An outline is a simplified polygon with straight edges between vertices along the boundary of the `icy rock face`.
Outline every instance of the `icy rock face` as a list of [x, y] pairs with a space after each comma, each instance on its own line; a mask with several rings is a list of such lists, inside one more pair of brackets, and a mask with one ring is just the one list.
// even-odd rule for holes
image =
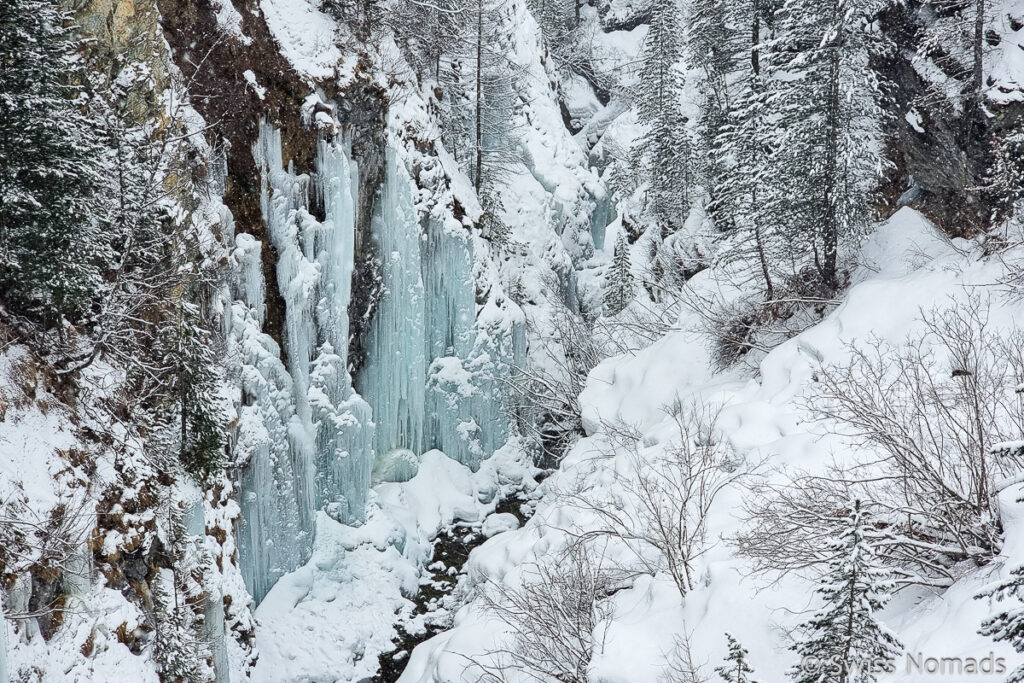
[[311, 485], [299, 482], [297, 458], [306, 454], [293, 452], [289, 444], [289, 426], [295, 417], [292, 378], [281, 359], [280, 349], [273, 339], [261, 331], [264, 320], [263, 282], [261, 271], [261, 243], [250, 235], [241, 234], [236, 237], [234, 294], [236, 298], [228, 317], [229, 333], [238, 354], [241, 405], [237, 407], [238, 423], [234, 450], [238, 468], [239, 500], [241, 520], [236, 530], [241, 569], [246, 585], [258, 603], [278, 578], [306, 560], [311, 550], [313, 514], [311, 500], [300, 497], [300, 492], [309, 490]]
[[[349, 524], [363, 519], [370, 484], [373, 427], [370, 406], [353, 390], [347, 368], [348, 308], [353, 264], [357, 171], [343, 146], [321, 140], [313, 179], [283, 166], [279, 131], [263, 123], [253, 153], [261, 170], [261, 207], [269, 238], [277, 254], [277, 281], [285, 303], [284, 352], [262, 331], [264, 286], [260, 274], [260, 243], [247, 234], [236, 237], [237, 282], [230, 331], [240, 351], [242, 394], [236, 450], [238, 455], [240, 498], [243, 520], [238, 533], [243, 577], [258, 603], [279, 577], [306, 562], [310, 555], [316, 510], [323, 510], [339, 521]], [[323, 207], [324, 221], [318, 221], [311, 211], [313, 198]]]
[[432, 438], [427, 447], [436, 448], [475, 471], [482, 461], [505, 443], [509, 436], [511, 408], [505, 383], [516, 365], [523, 366], [525, 354], [525, 332], [522, 322], [492, 299], [487, 299], [478, 312], [475, 298], [472, 245], [466, 232], [448, 230], [440, 221], [430, 220], [424, 254], [425, 278], [427, 285], [428, 356], [431, 362], [428, 370], [425, 432]]
[[236, 262], [235, 300], [228, 325], [240, 357], [242, 393], [236, 441], [242, 521], [238, 534], [243, 577], [258, 603], [281, 576], [310, 560], [316, 514], [321, 510], [344, 525], [363, 522], [371, 484], [412, 479], [419, 466], [417, 455], [436, 447], [474, 470], [509, 439], [511, 413], [503, 383], [525, 359], [525, 336], [520, 311], [499, 293], [478, 297], [473, 232], [449, 215], [434, 216], [416, 203], [417, 192], [404, 163], [393, 150], [388, 150], [385, 176], [369, 227], [376, 251], [380, 255], [382, 294], [369, 325], [365, 361], [356, 380], [358, 394], [348, 373], [349, 316], [359, 173], [342, 144], [320, 141], [313, 176], [302, 175], [283, 165], [279, 132], [264, 123], [253, 153], [261, 172], [261, 207], [270, 241], [277, 255], [277, 284], [285, 303], [283, 350], [261, 331], [265, 313], [260, 242], [247, 235], [237, 235], [233, 257]]
[[381, 260], [381, 279], [383, 291], [370, 326], [366, 361], [357, 379], [357, 386], [372, 408], [376, 428], [374, 444], [378, 457], [399, 449], [408, 449], [416, 453], [423, 453], [423, 424], [427, 345], [426, 338], [424, 288], [420, 250], [421, 232], [413, 200], [411, 180], [391, 149], [387, 153], [385, 182], [376, 203], [371, 223], [372, 238]]
[[[230, 668], [225, 635], [225, 616], [223, 598], [220, 592], [206, 596], [202, 629], [203, 638], [209, 645], [213, 659], [213, 666], [216, 683], [230, 683]], [[185, 512], [183, 522], [189, 534], [201, 544], [206, 534], [206, 521], [203, 498], [200, 496], [189, 505]], [[209, 591], [210, 586], [204, 586], [204, 590]], [[2, 677], [0, 683], [5, 683]]]
[[395, 453], [406, 449], [419, 453], [435, 448], [473, 469], [504, 444], [509, 435], [508, 407], [500, 380], [508, 379], [517, 349], [521, 357], [525, 344], [522, 328], [508, 324], [508, 316], [486, 304], [478, 307], [474, 274], [475, 256], [470, 232], [460, 224], [430, 216], [421, 224], [413, 200], [413, 185], [403, 163], [389, 149], [385, 180], [372, 222], [372, 236], [381, 259], [383, 294], [372, 321], [366, 360], [356, 384], [372, 407], [377, 430], [375, 441], [380, 477], [391, 471]]

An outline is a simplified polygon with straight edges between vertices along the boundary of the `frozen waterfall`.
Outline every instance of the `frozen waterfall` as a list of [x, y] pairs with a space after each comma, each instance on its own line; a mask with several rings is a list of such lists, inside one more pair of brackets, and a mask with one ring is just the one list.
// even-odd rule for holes
[[509, 438], [509, 411], [500, 382], [509, 375], [513, 355], [525, 347], [522, 326], [511, 325], [503, 315], [486, 316], [489, 305], [477, 306], [472, 236], [460, 223], [428, 217], [422, 226], [413, 203], [413, 183], [394, 151], [389, 149], [384, 187], [378, 198], [371, 227], [374, 243], [381, 262], [382, 295], [371, 323], [366, 362], [357, 379], [357, 387], [371, 405], [377, 428], [375, 444], [382, 471], [410, 472], [407, 467], [393, 468], [389, 463], [407, 450], [417, 454], [435, 448], [474, 469]]
[[[243, 575], [252, 594], [259, 602], [280, 576], [309, 560], [315, 511], [322, 509], [340, 522], [358, 522], [364, 515], [372, 463], [372, 424], [369, 405], [353, 390], [347, 369], [348, 307], [351, 285], [358, 173], [343, 145], [320, 141], [313, 179], [283, 166], [280, 133], [264, 122], [253, 152], [261, 172], [261, 208], [267, 232], [277, 255], [277, 284], [285, 303], [284, 352], [262, 331], [265, 287], [260, 273], [261, 244], [246, 234], [236, 236], [237, 283], [230, 331], [240, 350], [243, 403], [239, 411], [238, 445], [242, 515], [239, 543]], [[314, 199], [323, 207], [323, 221], [314, 217]]]
[[261, 209], [269, 241], [275, 253], [277, 286], [285, 305], [281, 347], [262, 330], [265, 320], [264, 245], [250, 235], [236, 235], [234, 301], [227, 324], [239, 358], [242, 391], [236, 446], [242, 519], [238, 535], [243, 578], [258, 602], [279, 578], [310, 559], [317, 510], [344, 524], [359, 524], [365, 516], [373, 472], [380, 480], [409, 478], [415, 474], [418, 456], [434, 447], [474, 469], [509, 438], [511, 413], [502, 384], [525, 355], [525, 336], [519, 310], [494, 286], [478, 301], [473, 233], [449, 214], [424, 210], [406, 166], [395, 150], [388, 149], [384, 181], [375, 202], [368, 232], [380, 262], [381, 295], [367, 330], [366, 358], [356, 379], [357, 394], [348, 371], [349, 314], [358, 200], [358, 172], [344, 144], [320, 140], [313, 175], [299, 174], [283, 164], [280, 132], [263, 123], [253, 153], [261, 173]]
[[376, 202], [371, 224], [371, 236], [381, 263], [382, 294], [370, 326], [365, 364], [357, 379], [357, 386], [372, 408], [377, 427], [374, 442], [376, 453], [382, 455], [406, 448], [418, 454], [423, 450], [424, 389], [426, 378], [425, 311], [423, 279], [421, 275], [420, 228], [412, 199], [412, 182], [392, 150], [388, 150], [385, 183]]

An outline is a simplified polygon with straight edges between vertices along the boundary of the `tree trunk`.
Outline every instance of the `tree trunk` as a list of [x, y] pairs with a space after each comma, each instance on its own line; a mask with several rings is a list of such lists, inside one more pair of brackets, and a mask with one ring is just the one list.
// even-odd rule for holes
[[751, 66], [753, 75], [757, 77], [760, 73], [759, 48], [760, 26], [760, 11], [759, 0], [753, 0], [752, 13], [751, 38]]
[[484, 0], [477, 0], [477, 25], [476, 48], [476, 82], [475, 105], [476, 110], [475, 123], [475, 169], [474, 186], [478, 196], [481, 190], [482, 166], [482, 160], [483, 154], [482, 145], [482, 53]]
[[830, 289], [838, 288], [837, 273], [837, 261], [839, 230], [838, 205], [841, 182], [838, 171], [838, 162], [840, 135], [840, 63], [845, 27], [840, 23], [835, 40], [829, 51], [828, 76], [826, 107], [824, 200], [825, 204], [821, 228], [822, 251], [819, 269], [823, 281]]

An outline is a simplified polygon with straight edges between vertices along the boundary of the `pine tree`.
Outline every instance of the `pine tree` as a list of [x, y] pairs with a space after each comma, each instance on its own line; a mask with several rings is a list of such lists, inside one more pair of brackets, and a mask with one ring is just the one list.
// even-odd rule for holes
[[508, 248], [511, 237], [511, 230], [509, 226], [503, 219], [504, 206], [499, 193], [494, 187], [489, 186], [484, 188], [480, 198], [483, 211], [483, 215], [481, 227], [483, 236], [490, 241], [496, 252], [501, 253]]
[[716, 119], [725, 115], [730, 106], [729, 78], [739, 70], [744, 41], [736, 20], [743, 17], [740, 9], [743, 4], [728, 0], [693, 0], [687, 20], [687, 60], [689, 64], [699, 70], [702, 75], [700, 86], [705, 98], [705, 111]]
[[790, 674], [795, 683], [869, 683], [876, 680], [876, 674], [899, 654], [900, 644], [893, 634], [876, 620], [876, 615], [885, 605], [892, 589], [889, 572], [882, 567], [875, 552], [875, 547], [881, 539], [881, 534], [873, 527], [868, 513], [859, 500], [853, 502], [845, 527], [831, 545], [831, 560], [816, 592], [825, 604], [811, 619], [801, 626], [807, 637], [792, 647], [802, 660], [813, 660], [823, 664], [824, 668], [799, 667]]
[[[997, 642], [1008, 642], [1017, 652], [1024, 653], [1024, 607], [1019, 605], [1014, 608], [1005, 609], [984, 622], [978, 633], [991, 637]], [[1009, 598], [1024, 602], [1024, 565], [1013, 570], [1010, 578], [995, 588], [976, 596], [977, 598], [988, 597], [1000, 602]], [[1005, 683], [1024, 683], [1024, 664], [1011, 671]]]
[[689, 210], [693, 182], [692, 137], [681, 109], [685, 82], [680, 68], [683, 52], [681, 15], [676, 0], [655, 0], [651, 8], [652, 16], [648, 34], [644, 42], [638, 88], [635, 93], [638, 120], [647, 127], [638, 144], [648, 184], [653, 212], [661, 224], [663, 234], [670, 233], [681, 227]]
[[721, 678], [729, 683], [757, 683], [751, 676], [753, 670], [748, 663], [748, 651], [740, 645], [734, 637], [727, 632], [726, 636], [728, 643], [728, 654], [725, 659], [727, 663], [715, 669]]
[[779, 265], [788, 261], [792, 245], [786, 234], [784, 206], [787, 199], [781, 177], [773, 166], [773, 156], [777, 143], [771, 121], [772, 101], [762, 77], [755, 73], [745, 83], [731, 106], [716, 142], [718, 156], [730, 160], [717, 187], [711, 214], [732, 236], [732, 247], [722, 253], [723, 261], [753, 265], [763, 283], [765, 300], [771, 302], [775, 297], [774, 273]]
[[691, 50], [691, 60], [705, 72], [703, 89], [709, 95], [706, 118], [701, 122], [702, 148], [710, 197], [708, 211], [719, 230], [729, 235], [728, 247], [720, 251], [721, 262], [753, 266], [763, 282], [765, 301], [775, 299], [774, 272], [779, 264], [788, 261], [788, 241], [780, 233], [779, 226], [785, 224], [785, 217], [775, 213], [779, 206], [778, 177], [770, 162], [777, 142], [771, 119], [773, 114], [772, 101], [762, 71], [762, 18], [768, 11], [766, 0], [746, 0], [724, 4], [719, 0], [696, 0], [690, 27], [691, 36], [698, 38]]
[[514, 165], [518, 154], [511, 134], [518, 100], [515, 94], [515, 82], [519, 69], [508, 57], [511, 39], [507, 18], [509, 7], [507, 0], [443, 0], [442, 14], [448, 17], [439, 24], [446, 42], [438, 58], [438, 72], [443, 94], [439, 102], [445, 146], [468, 173], [478, 195], [496, 177]]
[[101, 285], [102, 268], [109, 255], [103, 241], [105, 193], [103, 160], [106, 156], [97, 124], [85, 111], [89, 101], [78, 83], [84, 80], [75, 54], [81, 43], [74, 38], [70, 16], [52, 0], [6, 0], [0, 4], [0, 210], [0, 290], [8, 302], [53, 321], [60, 315], [75, 316], [85, 313]]
[[222, 450], [222, 428], [216, 396], [218, 381], [214, 370], [217, 366], [212, 336], [204, 327], [196, 305], [180, 297], [174, 330], [170, 336], [170, 392], [176, 397], [175, 406], [177, 416], [179, 457], [186, 470], [194, 475], [205, 478], [221, 466]]
[[770, 57], [772, 72], [786, 77], [767, 80], [775, 90], [771, 103], [776, 117], [773, 127], [779, 132], [772, 153], [772, 172], [781, 182], [779, 196], [790, 239], [813, 255], [813, 263], [822, 283], [831, 290], [839, 286], [838, 255], [840, 239], [860, 232], [870, 220], [872, 208], [870, 195], [883, 166], [879, 142], [880, 109], [876, 101], [878, 82], [869, 61], [872, 54], [885, 48], [874, 19], [882, 0], [787, 0], [776, 16], [777, 41]]
[[605, 277], [605, 291], [604, 296], [605, 314], [609, 316], [616, 315], [627, 307], [632, 300], [635, 293], [635, 284], [631, 269], [628, 243], [624, 231], [620, 231], [615, 244], [612, 263]]
[[162, 569], [152, 583], [153, 621], [155, 634], [154, 643], [154, 658], [159, 667], [161, 680], [179, 683], [210, 683], [215, 678], [210, 663], [211, 655], [210, 648], [203, 630], [203, 616], [200, 610], [205, 598], [204, 589], [197, 579], [206, 571], [202, 546], [189, 536], [184, 524], [183, 512], [177, 504], [168, 500], [163, 506], [160, 517], [166, 520], [165, 538], [167, 555], [173, 559], [173, 567]]

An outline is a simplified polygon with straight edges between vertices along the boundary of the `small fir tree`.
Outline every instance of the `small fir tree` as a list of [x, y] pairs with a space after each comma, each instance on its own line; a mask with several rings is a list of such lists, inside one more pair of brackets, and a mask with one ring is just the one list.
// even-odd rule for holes
[[[1018, 603], [1012, 607], [1008, 607], [985, 621], [979, 631], [982, 635], [991, 636], [995, 642], [1008, 642], [1017, 652], [1024, 653], [1024, 565], [1013, 570], [1010, 578], [993, 589], [976, 596], [980, 598], [984, 597], [993, 598], [998, 602], [1007, 600]], [[1024, 683], [1024, 664], [1011, 671], [1005, 683]]]
[[728, 653], [725, 659], [725, 664], [716, 668], [716, 671], [723, 680], [729, 683], [757, 683], [751, 676], [753, 671], [748, 662], [748, 653], [731, 634], [726, 633], [728, 644]]
[[628, 243], [624, 231], [619, 231], [614, 250], [612, 263], [605, 277], [605, 291], [604, 298], [606, 315], [613, 316], [625, 309], [631, 301], [635, 292], [635, 285], [631, 269]]
[[824, 605], [811, 619], [801, 626], [806, 638], [791, 647], [803, 661], [813, 660], [822, 663], [822, 668], [800, 667], [793, 670], [791, 677], [795, 683], [871, 683], [899, 653], [900, 645], [895, 636], [876, 619], [876, 615], [889, 599], [892, 586], [889, 572], [882, 567], [875, 551], [881, 536], [871, 523], [867, 512], [858, 500], [853, 502], [845, 527], [831, 545], [832, 558], [816, 592], [823, 599]]

